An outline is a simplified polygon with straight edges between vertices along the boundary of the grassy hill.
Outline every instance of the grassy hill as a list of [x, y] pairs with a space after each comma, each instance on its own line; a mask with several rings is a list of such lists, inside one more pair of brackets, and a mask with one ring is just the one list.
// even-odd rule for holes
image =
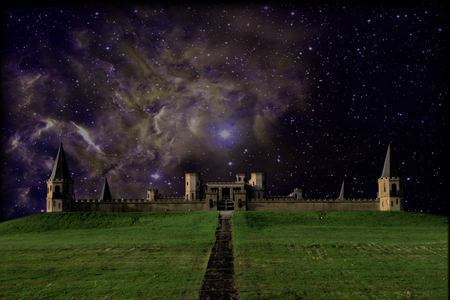
[[[92, 229], [113, 228], [150, 225], [159, 221], [169, 219], [176, 224], [179, 219], [181, 223], [187, 212], [159, 212], [151, 213], [129, 212], [115, 212], [111, 213], [91, 212], [66, 212], [64, 213], [51, 213], [37, 214], [22, 218], [0, 223], [0, 234], [26, 233], [76, 229]], [[178, 219], [177, 216], [182, 216]]]
[[235, 212], [232, 217], [236, 280], [241, 299], [447, 299], [448, 293], [448, 217], [408, 212], [342, 211], [313, 212]]
[[171, 212], [167, 213], [54, 213], [40, 214], [0, 223], [0, 298], [5, 299], [197, 299], [210, 253], [218, 220], [217, 212]]
[[[232, 217], [236, 280], [241, 299], [448, 299], [448, 217], [408, 212], [334, 211], [320, 212], [234, 212]], [[0, 298], [5, 299], [197, 299], [218, 224], [217, 212], [159, 212], [155, 213], [54, 213], [40, 214], [0, 223]]]

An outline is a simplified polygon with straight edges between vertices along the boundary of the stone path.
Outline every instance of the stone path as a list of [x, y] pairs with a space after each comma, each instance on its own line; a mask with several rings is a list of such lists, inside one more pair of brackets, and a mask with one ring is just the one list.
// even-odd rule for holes
[[216, 238], [208, 264], [200, 296], [200, 300], [225, 299], [238, 299], [237, 291], [236, 291], [234, 283], [234, 261], [232, 244], [231, 217], [232, 211], [220, 211], [219, 215], [221, 227], [216, 232]]

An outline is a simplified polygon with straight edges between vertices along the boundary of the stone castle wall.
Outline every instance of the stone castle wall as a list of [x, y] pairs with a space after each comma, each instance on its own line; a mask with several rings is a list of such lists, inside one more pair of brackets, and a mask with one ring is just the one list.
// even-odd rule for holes
[[274, 198], [256, 199], [247, 200], [247, 211], [310, 211], [345, 210], [367, 210], [376, 211], [380, 210], [380, 204], [379, 199], [297, 199], [290, 197], [272, 197]]
[[[200, 201], [188, 201], [182, 197], [163, 197], [154, 201], [150, 201], [142, 199], [114, 199], [110, 201], [100, 201], [97, 199], [80, 199], [73, 202], [72, 211], [81, 212], [147, 212], [170, 211], [192, 211], [217, 210], [217, 198], [213, 198], [211, 203], [209, 197]], [[296, 199], [293, 197], [271, 197], [262, 199], [242, 199], [242, 208], [235, 204], [235, 210], [260, 211], [306, 211], [347, 210], [371, 210], [376, 211], [380, 210], [380, 203], [379, 199]]]
[[167, 198], [169, 197], [154, 201], [147, 201], [143, 199], [114, 199], [110, 201], [100, 201], [97, 199], [82, 199], [74, 201], [72, 207], [72, 211], [79, 212], [149, 212], [172, 211], [198, 211], [209, 210], [209, 205], [204, 201], [187, 201], [183, 198]]

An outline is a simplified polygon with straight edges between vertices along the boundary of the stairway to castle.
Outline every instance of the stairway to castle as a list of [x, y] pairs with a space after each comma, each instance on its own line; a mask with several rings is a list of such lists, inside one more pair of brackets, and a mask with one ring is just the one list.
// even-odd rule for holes
[[232, 211], [219, 211], [220, 226], [216, 232], [216, 236], [214, 244], [208, 263], [207, 268], [200, 295], [200, 300], [225, 299], [238, 299], [238, 295], [234, 283], [234, 260], [232, 244], [232, 236], [231, 217]]

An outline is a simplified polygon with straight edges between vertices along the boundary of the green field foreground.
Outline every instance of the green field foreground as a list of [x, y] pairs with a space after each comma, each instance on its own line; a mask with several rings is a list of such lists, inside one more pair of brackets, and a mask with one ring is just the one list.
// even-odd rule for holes
[[37, 215], [0, 223], [0, 299], [7, 299], [198, 299], [199, 293], [218, 224], [218, 212], [181, 212], [159, 213], [50, 213]]
[[[234, 212], [232, 217], [235, 260], [235, 278], [241, 299], [448, 299], [448, 217], [408, 212], [333, 211], [321, 212]], [[319, 213], [325, 213], [324, 219], [319, 219]]]

